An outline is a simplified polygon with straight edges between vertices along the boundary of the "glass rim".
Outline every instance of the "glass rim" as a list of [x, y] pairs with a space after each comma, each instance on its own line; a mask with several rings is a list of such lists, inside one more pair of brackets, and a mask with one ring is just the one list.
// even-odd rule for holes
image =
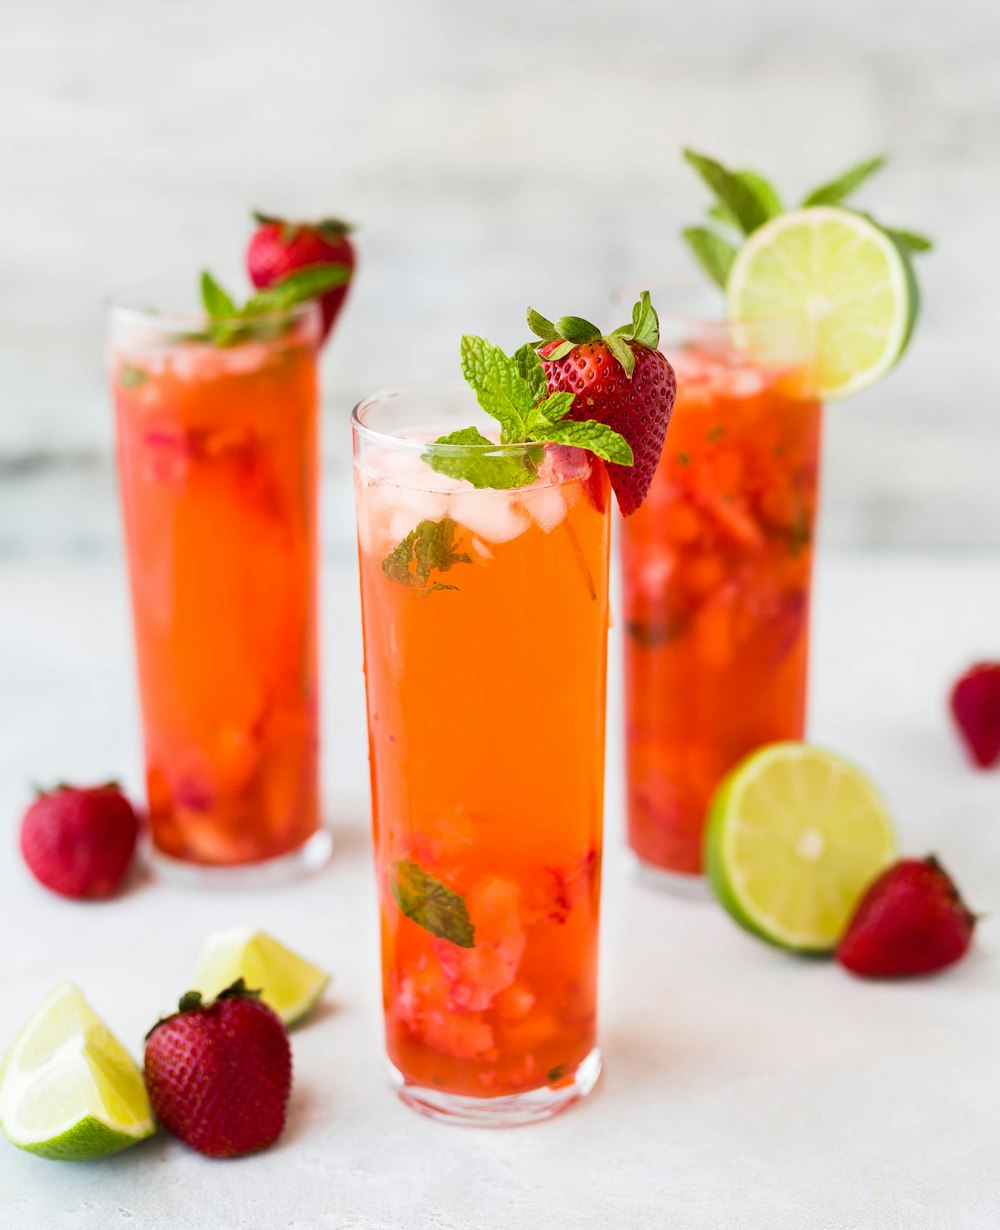
[[[317, 299], [309, 299], [281, 308], [277, 308], [250, 317], [237, 315], [222, 317], [211, 317], [203, 310], [176, 311], [154, 307], [130, 300], [128, 294], [114, 294], [105, 298], [105, 316], [110, 324], [145, 326], [173, 334], [196, 333], [204, 330], [209, 324], [236, 325], [252, 322], [273, 323], [291, 323], [320, 313]], [[134, 295], [130, 299], [135, 300], [142, 296]]]
[[384, 388], [364, 398], [354, 406], [350, 415], [353, 434], [367, 443], [406, 452], [444, 456], [467, 455], [471, 453], [482, 456], [507, 456], [523, 453], [526, 448], [543, 448], [552, 446], [531, 441], [504, 444], [496, 442], [485, 444], [448, 444], [418, 440], [378, 430], [365, 423], [362, 417], [365, 411], [409, 394], [464, 391], [473, 397], [473, 391], [463, 379], [452, 377], [426, 380], [409, 384]]

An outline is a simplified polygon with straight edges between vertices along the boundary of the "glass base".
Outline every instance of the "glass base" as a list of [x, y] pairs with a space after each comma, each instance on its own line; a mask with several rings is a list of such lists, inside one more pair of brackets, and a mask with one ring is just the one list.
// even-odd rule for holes
[[571, 1083], [552, 1088], [547, 1086], [517, 1094], [488, 1098], [449, 1094], [437, 1089], [428, 1089], [408, 1083], [402, 1074], [390, 1061], [386, 1061], [390, 1082], [401, 1100], [410, 1107], [430, 1118], [455, 1125], [494, 1128], [515, 1127], [544, 1121], [558, 1114], [591, 1092], [599, 1078], [602, 1066], [600, 1050], [595, 1046], [580, 1064]]
[[708, 900], [712, 898], [712, 893], [706, 877], [699, 873], [684, 873], [672, 871], [647, 862], [630, 852], [634, 875], [639, 882], [661, 892], [692, 900]]
[[296, 880], [320, 870], [329, 860], [332, 849], [332, 838], [329, 829], [322, 827], [298, 849], [286, 854], [258, 862], [231, 866], [202, 864], [178, 859], [158, 850], [150, 844], [146, 851], [147, 860], [156, 878], [185, 888], [236, 890], [270, 887]]

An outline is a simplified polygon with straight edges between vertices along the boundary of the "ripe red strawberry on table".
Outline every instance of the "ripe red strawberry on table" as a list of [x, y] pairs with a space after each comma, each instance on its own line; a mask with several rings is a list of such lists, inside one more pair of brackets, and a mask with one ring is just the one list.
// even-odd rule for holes
[[180, 999], [179, 1012], [160, 1021], [147, 1035], [144, 1066], [146, 1087], [156, 1116], [167, 1129], [197, 1151], [215, 1158], [235, 1157], [267, 1148], [283, 1131], [292, 1076], [291, 1052], [286, 1028], [276, 1014], [259, 999], [259, 992], [247, 990], [241, 979], [209, 1003], [203, 1003], [200, 992], [189, 992]]
[[975, 764], [986, 770], [1000, 762], [1000, 662], [982, 662], [971, 667], [955, 684], [950, 698], [951, 710], [968, 751]]
[[550, 394], [569, 391], [576, 397], [567, 419], [578, 421], [589, 419], [599, 421], [624, 437], [633, 450], [634, 462], [631, 466], [607, 463], [608, 474], [622, 514], [628, 516], [641, 505], [652, 481], [660, 456], [676, 393], [676, 378], [670, 363], [659, 350], [659, 322], [648, 293], [644, 293], [633, 309], [632, 322], [606, 335], [588, 321], [570, 315], [552, 323], [529, 308], [528, 325], [541, 341], [535, 344], [543, 363]]
[[965, 905], [956, 886], [935, 857], [923, 859], [903, 859], [882, 873], [866, 891], [836, 951], [837, 960], [855, 975], [871, 978], [894, 978], [929, 974], [957, 962], [970, 947], [977, 918]]
[[97, 786], [82, 788], [61, 784], [49, 792], [40, 792], [24, 814], [20, 832], [22, 856], [39, 883], [61, 895], [76, 899], [109, 897], [118, 889], [133, 858], [139, 825], [134, 809], [117, 784], [109, 783]]
[[308, 267], [341, 266], [344, 271], [344, 282], [322, 294], [319, 300], [323, 318], [322, 340], [326, 339], [344, 303], [356, 263], [356, 255], [349, 236], [350, 225], [336, 219], [325, 219], [314, 223], [289, 221], [273, 216], [254, 213], [258, 226], [249, 243], [246, 255], [247, 271], [255, 288], [262, 289], [276, 285], [291, 274]]

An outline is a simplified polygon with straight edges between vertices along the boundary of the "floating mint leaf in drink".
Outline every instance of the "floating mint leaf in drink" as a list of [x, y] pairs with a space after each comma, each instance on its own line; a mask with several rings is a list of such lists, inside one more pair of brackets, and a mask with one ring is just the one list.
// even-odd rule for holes
[[136, 366], [125, 364], [119, 370], [117, 380], [120, 387], [126, 390], [133, 390], [143, 386], [149, 379], [148, 373]]
[[413, 587], [430, 591], [457, 590], [457, 586], [431, 580], [432, 572], [447, 573], [455, 564], [472, 562], [469, 555], [455, 550], [456, 521], [446, 516], [439, 521], [423, 520], [383, 559], [382, 570], [388, 578]]
[[390, 886], [393, 897], [402, 913], [432, 935], [464, 948], [475, 948], [475, 928], [469, 917], [465, 899], [411, 861], [401, 859], [392, 868]]

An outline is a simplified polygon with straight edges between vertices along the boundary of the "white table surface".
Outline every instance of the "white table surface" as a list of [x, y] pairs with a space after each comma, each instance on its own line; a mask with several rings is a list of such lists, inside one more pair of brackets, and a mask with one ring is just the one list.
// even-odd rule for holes
[[367, 775], [355, 579], [349, 565], [329, 565], [325, 572], [325, 773], [337, 854], [326, 872], [293, 887], [246, 894], [201, 895], [138, 878], [114, 904], [79, 905], [54, 898], [32, 882], [16, 851], [17, 822], [32, 780], [121, 778], [139, 786], [138, 740], [123, 578], [112, 564], [0, 563], [0, 1028], [3, 1047], [53, 984], [72, 977], [137, 1054], [144, 1031], [184, 988], [203, 934], [241, 922], [264, 927], [334, 971], [328, 1005], [293, 1037], [295, 1080], [287, 1132], [271, 1152], [235, 1162], [208, 1162], [165, 1134], [102, 1164], [49, 1163], [0, 1144], [0, 1225], [5, 1230], [256, 1228], [271, 1230], [470, 1230], [653, 1227], [741, 1230], [991, 1230], [1000, 1223], [1000, 779], [967, 768], [945, 717], [944, 696], [953, 676], [975, 656], [1000, 653], [1000, 557], [828, 556], [819, 569], [811, 736], [856, 758], [872, 772], [891, 801], [908, 852], [938, 851], [985, 919], [972, 957], [943, 977], [899, 985], [861, 984], [830, 964], [794, 959], [746, 937], [712, 903], [676, 901], [634, 884], [622, 855], [616, 655], [612, 664], [601, 1032], [607, 1071], [592, 1098], [549, 1124], [503, 1132], [458, 1129], [426, 1121], [396, 1102], [381, 1077], [374, 892], [367, 832]]

